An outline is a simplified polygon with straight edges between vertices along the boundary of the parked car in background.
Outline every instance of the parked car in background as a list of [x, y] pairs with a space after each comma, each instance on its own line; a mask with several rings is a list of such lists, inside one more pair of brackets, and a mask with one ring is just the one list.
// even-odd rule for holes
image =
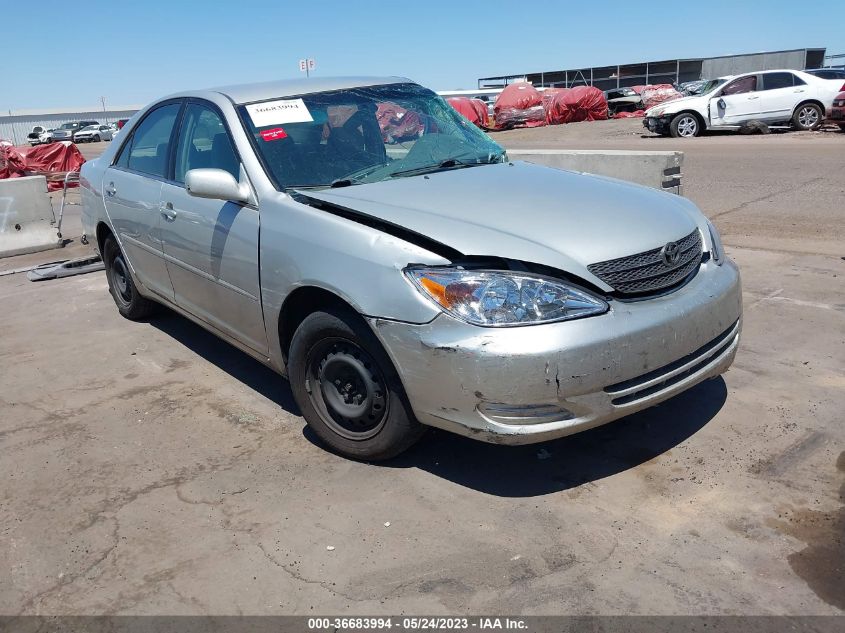
[[705, 130], [738, 130], [743, 123], [755, 121], [773, 125], [788, 124], [800, 130], [811, 130], [819, 126], [837, 93], [844, 87], [842, 81], [823, 79], [800, 71], [788, 70], [774, 70], [737, 75], [698, 95], [685, 97], [660, 104], [646, 111], [643, 125], [653, 132], [685, 138], [697, 136]]
[[51, 142], [58, 141], [73, 141], [76, 132], [87, 126], [100, 124], [96, 121], [78, 121], [64, 123], [53, 131]]
[[41, 135], [47, 130], [42, 126], [34, 126], [31, 131], [27, 136], [27, 141], [32, 147], [41, 143]]
[[604, 93], [608, 106], [608, 115], [611, 116], [619, 112], [632, 112], [643, 109], [643, 104], [641, 95], [629, 87], [613, 89], [605, 90]]
[[845, 90], [837, 95], [833, 102], [832, 106], [828, 111], [828, 120], [837, 124], [842, 131], [845, 132]]
[[117, 130], [121, 130], [128, 121], [130, 119], [120, 119], [116, 122]]
[[112, 131], [111, 127], [107, 125], [98, 124], [87, 126], [74, 133], [74, 142], [78, 143], [91, 142], [99, 142], [104, 140], [108, 141], [112, 141]]
[[834, 80], [845, 80], [845, 69], [837, 68], [823, 68], [821, 69], [813, 69], [805, 71], [806, 73], [823, 79]]
[[[128, 319], [146, 318], [158, 303], [167, 305], [289, 378], [295, 400], [314, 433], [333, 450], [356, 459], [387, 459], [410, 447], [428, 425], [487, 441], [517, 444], [541, 441], [585, 430], [649, 407], [727, 370], [735, 357], [741, 329], [742, 301], [738, 269], [726, 256], [715, 228], [689, 199], [636, 185], [507, 159], [505, 151], [433, 92], [402, 78], [339, 78], [260, 83], [176, 94], [148, 105], [101, 155], [82, 166], [83, 231], [103, 256], [110, 291], [120, 313]], [[420, 132], [411, 143], [383, 136], [377, 115], [382, 104], [393, 104], [419, 120]], [[96, 357], [96, 341], [86, 351]]]
[[42, 133], [39, 137], [40, 144], [47, 144], [53, 142], [53, 134], [55, 130], [51, 128]]

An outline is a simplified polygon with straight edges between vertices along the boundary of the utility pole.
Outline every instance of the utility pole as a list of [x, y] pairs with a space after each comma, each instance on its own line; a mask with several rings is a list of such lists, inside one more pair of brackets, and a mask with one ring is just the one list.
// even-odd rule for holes
[[106, 111], [105, 98], [106, 97], [102, 96], [101, 95], [100, 100], [101, 98], [102, 108], [104, 112]]

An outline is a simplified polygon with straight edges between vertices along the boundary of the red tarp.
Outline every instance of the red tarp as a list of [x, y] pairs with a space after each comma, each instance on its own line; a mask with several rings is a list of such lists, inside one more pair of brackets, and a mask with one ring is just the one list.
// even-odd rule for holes
[[638, 110], [631, 112], [619, 112], [613, 115], [613, 119], [631, 118], [640, 117], [644, 117], [644, 110]]
[[396, 142], [419, 137], [425, 129], [418, 114], [391, 102], [378, 103], [376, 116], [385, 142]]
[[[61, 176], [70, 171], [79, 171], [85, 160], [76, 145], [68, 142], [59, 142], [28, 147], [0, 146], [0, 178], [12, 178], [33, 175], [43, 175], [47, 176], [49, 191], [57, 190], [63, 187], [61, 180], [50, 178]], [[68, 186], [78, 186], [74, 183]]]
[[564, 94], [569, 91], [569, 88], [546, 88], [542, 93], [542, 97], [544, 108], [557, 94]]
[[597, 88], [590, 86], [577, 86], [568, 90], [556, 93], [546, 100], [546, 108], [545, 117], [548, 124], [557, 124], [584, 121], [604, 120], [608, 118], [608, 111], [607, 102], [603, 92]]
[[487, 105], [481, 99], [473, 99], [465, 97], [451, 97], [446, 100], [454, 109], [468, 119], [472, 123], [481, 128], [486, 129], [490, 127]]
[[508, 85], [498, 96], [494, 106], [495, 119], [497, 127], [503, 129], [508, 129], [516, 127], [531, 127], [545, 125], [545, 112], [543, 108], [543, 99], [540, 92], [529, 83], [523, 81]]
[[683, 95], [674, 89], [671, 84], [658, 84], [656, 85], [635, 86], [631, 88], [642, 96], [644, 109], [648, 109], [660, 103], [682, 97]]

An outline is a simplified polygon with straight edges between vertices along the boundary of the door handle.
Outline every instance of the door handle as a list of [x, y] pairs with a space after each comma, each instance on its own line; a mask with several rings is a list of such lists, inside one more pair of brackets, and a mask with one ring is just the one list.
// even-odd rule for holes
[[759, 96], [750, 96], [749, 95], [748, 100], [754, 100], [759, 99]]
[[805, 92], [805, 90], [800, 88], [794, 90], [795, 93], [801, 93]]
[[110, 182], [108, 186], [106, 187], [105, 191], [108, 197], [114, 197], [116, 193], [116, 190], [113, 182]]
[[161, 214], [166, 220], [171, 221], [176, 220], [177, 214], [173, 207], [172, 203], [168, 202], [160, 207]]

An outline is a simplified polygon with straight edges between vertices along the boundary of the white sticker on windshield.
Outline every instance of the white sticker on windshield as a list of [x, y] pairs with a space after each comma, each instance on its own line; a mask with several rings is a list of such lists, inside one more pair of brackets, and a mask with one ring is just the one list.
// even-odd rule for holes
[[255, 126], [259, 128], [271, 125], [304, 122], [312, 122], [313, 119], [302, 99], [279, 100], [247, 105], [246, 108]]

